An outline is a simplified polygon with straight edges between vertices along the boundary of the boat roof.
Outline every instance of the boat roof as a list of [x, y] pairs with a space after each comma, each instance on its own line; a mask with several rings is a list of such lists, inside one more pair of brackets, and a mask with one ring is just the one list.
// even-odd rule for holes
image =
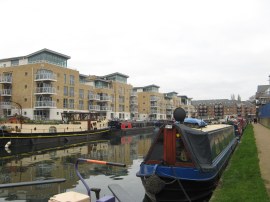
[[225, 124], [214, 124], [212, 125], [207, 125], [206, 127], [198, 128], [194, 128], [192, 129], [199, 130], [205, 132], [216, 130], [228, 127], [231, 127], [231, 125]]

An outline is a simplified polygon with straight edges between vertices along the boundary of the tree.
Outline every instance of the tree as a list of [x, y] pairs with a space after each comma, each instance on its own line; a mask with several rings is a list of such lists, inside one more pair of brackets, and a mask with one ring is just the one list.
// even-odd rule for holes
[[239, 94], [238, 95], [237, 100], [240, 101], [241, 101], [241, 98]]

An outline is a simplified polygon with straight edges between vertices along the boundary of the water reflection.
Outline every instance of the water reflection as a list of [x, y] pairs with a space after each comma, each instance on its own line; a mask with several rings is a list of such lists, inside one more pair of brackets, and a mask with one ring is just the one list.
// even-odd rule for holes
[[[40, 180], [41, 179], [65, 178], [66, 182], [59, 184], [49, 184], [34, 186], [0, 189], [0, 201], [46, 201], [55, 194], [69, 190], [77, 191], [86, 194], [86, 190], [75, 174], [74, 165], [77, 158], [83, 158], [96, 159], [113, 162], [118, 162], [125, 163], [127, 167], [123, 168], [91, 164], [80, 164], [79, 169], [83, 177], [91, 187], [101, 188], [101, 196], [111, 194], [107, 187], [108, 184], [117, 183], [124, 187], [131, 195], [139, 201], [142, 201], [144, 196], [144, 190], [141, 184], [140, 179], [136, 177], [136, 173], [139, 169], [140, 162], [149, 149], [152, 140], [153, 134], [138, 135], [122, 137], [117, 137], [110, 139], [84, 143], [79, 143], [75, 145], [50, 145], [27, 148], [22, 148], [15, 150], [5, 150], [3, 147], [0, 152], [0, 184]], [[92, 198], [94, 197], [92, 193]]]

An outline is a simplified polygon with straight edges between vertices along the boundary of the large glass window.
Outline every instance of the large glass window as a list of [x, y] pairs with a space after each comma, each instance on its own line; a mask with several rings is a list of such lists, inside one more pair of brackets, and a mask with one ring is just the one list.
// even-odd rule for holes
[[70, 87], [70, 92], [69, 93], [70, 97], [74, 97], [74, 87]]
[[70, 85], [74, 85], [75, 83], [74, 75], [70, 75]]
[[84, 104], [83, 100], [79, 100], [79, 109], [82, 110], [84, 109]]
[[53, 64], [64, 67], [67, 67], [67, 59], [65, 57], [61, 57], [60, 55], [53, 54], [45, 51], [40, 53], [29, 57], [28, 60], [29, 63], [34, 63], [45, 62]]
[[74, 99], [69, 99], [69, 107], [70, 109], [74, 109]]
[[18, 66], [19, 64], [19, 60], [12, 60], [11, 62], [11, 66]]
[[79, 97], [80, 99], [84, 99], [84, 91], [85, 90], [81, 89], [79, 91]]
[[66, 86], [64, 86], [64, 96], [68, 96], [68, 87]]
[[63, 108], [68, 108], [68, 99], [63, 99]]

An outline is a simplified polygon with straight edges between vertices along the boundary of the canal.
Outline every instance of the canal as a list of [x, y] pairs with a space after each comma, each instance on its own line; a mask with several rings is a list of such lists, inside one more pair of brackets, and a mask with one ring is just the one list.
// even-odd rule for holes
[[[143, 134], [131, 136], [117, 137], [97, 141], [80, 143], [72, 145], [55, 146], [52, 149], [50, 145], [46, 145], [30, 148], [22, 148], [15, 150], [5, 150], [3, 147], [0, 152], [0, 184], [22, 182], [46, 179], [65, 178], [66, 182], [58, 184], [46, 184], [33, 186], [6, 188], [0, 189], [0, 201], [48, 201], [49, 198], [59, 192], [74, 191], [87, 194], [86, 189], [75, 173], [74, 165], [78, 157], [79, 158], [96, 159], [105, 161], [123, 163], [127, 165], [125, 168], [83, 163], [79, 164], [79, 170], [81, 174], [91, 188], [101, 188], [101, 192], [100, 196], [111, 195], [107, 185], [116, 183], [120, 185], [134, 198], [133, 201], [138, 202], [145, 200], [145, 194], [144, 189], [139, 178], [136, 177], [136, 173], [139, 169], [139, 167], [151, 144], [153, 133]], [[94, 202], [96, 200], [93, 192], [91, 197]]]

